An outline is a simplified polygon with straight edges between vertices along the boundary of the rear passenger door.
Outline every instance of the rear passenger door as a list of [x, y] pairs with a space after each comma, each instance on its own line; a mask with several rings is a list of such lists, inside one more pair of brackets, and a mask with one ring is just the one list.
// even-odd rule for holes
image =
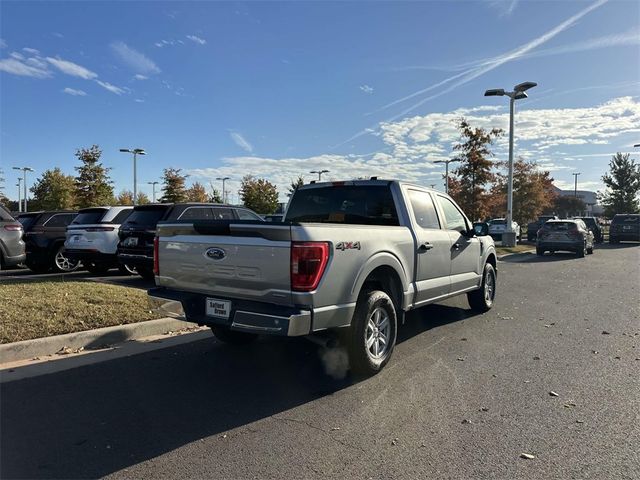
[[470, 228], [470, 223], [460, 209], [448, 198], [442, 195], [437, 195], [446, 227], [446, 231], [450, 239], [450, 261], [451, 269], [450, 276], [452, 293], [478, 286], [480, 279], [479, 267], [481, 247], [480, 240], [475, 236], [470, 238], [462, 234]]
[[448, 232], [442, 229], [442, 223], [437, 213], [432, 196], [429, 192], [408, 187], [406, 191], [412, 213], [412, 220], [417, 241], [416, 250], [416, 293], [415, 302], [416, 306], [423, 304], [448, 294], [450, 290], [450, 248], [451, 242]]

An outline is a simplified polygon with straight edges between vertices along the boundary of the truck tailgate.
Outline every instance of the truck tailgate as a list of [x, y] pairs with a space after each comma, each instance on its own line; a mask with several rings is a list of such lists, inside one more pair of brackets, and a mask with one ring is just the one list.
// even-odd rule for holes
[[266, 225], [262, 222], [248, 223], [207, 222], [158, 224], [159, 275], [157, 285], [180, 290], [203, 293], [213, 297], [245, 299], [289, 306], [292, 302], [290, 280], [290, 262], [291, 234], [289, 225]]

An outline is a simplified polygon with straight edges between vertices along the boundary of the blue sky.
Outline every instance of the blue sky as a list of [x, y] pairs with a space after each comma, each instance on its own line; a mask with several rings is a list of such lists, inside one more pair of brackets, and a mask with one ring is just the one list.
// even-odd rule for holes
[[[7, 195], [16, 197], [14, 165], [29, 165], [36, 170], [34, 177], [55, 166], [73, 174], [75, 148], [98, 143], [103, 150], [103, 161], [112, 171], [116, 191], [132, 188], [131, 158], [117, 151], [122, 147], [144, 147], [149, 153], [138, 164], [139, 189], [149, 192], [147, 181], [158, 180], [164, 167], [184, 168], [192, 180], [207, 183], [221, 175], [233, 177], [227, 184], [234, 200], [242, 176], [249, 173], [269, 178], [283, 190], [291, 179], [319, 168], [331, 170], [327, 178], [341, 179], [374, 174], [441, 186], [442, 168], [431, 161], [451, 157], [451, 144], [456, 141], [455, 119], [465, 115], [475, 126], [507, 127], [507, 98], [482, 96], [485, 88], [509, 87], [526, 80], [538, 82], [529, 99], [517, 103], [516, 152], [550, 169], [559, 186], [573, 185], [571, 172], [579, 171], [582, 188], [598, 189], [612, 152], [631, 152], [640, 139], [640, 4], [633, 1], [542, 2], [516, 1], [456, 2], [0, 2], [0, 167], [5, 170]], [[506, 136], [495, 148], [496, 160], [506, 159]]]

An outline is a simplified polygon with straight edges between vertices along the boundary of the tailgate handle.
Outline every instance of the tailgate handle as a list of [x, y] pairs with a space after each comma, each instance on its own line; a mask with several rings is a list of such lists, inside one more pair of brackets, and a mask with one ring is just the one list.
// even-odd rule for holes
[[434, 245], [428, 242], [424, 242], [418, 247], [419, 252], [425, 252], [433, 248], [434, 246]]

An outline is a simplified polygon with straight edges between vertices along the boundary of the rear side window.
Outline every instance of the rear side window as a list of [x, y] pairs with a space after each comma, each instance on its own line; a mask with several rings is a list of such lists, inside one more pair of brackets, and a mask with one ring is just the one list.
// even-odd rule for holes
[[14, 220], [12, 216], [10, 214], [4, 207], [0, 206], [0, 220], [5, 221], [12, 221]]
[[445, 197], [439, 197], [440, 202], [443, 209], [446, 222], [447, 229], [462, 232], [466, 231], [467, 227], [465, 220], [463, 215], [453, 203], [452, 201]]
[[293, 194], [285, 221], [293, 222], [312, 222], [395, 226], [399, 225], [396, 209], [389, 186], [385, 185], [346, 185], [342, 186], [334, 186], [300, 189]]
[[257, 215], [249, 211], [242, 209], [237, 209], [236, 212], [240, 220], [258, 220], [262, 221], [262, 218], [261, 218]]
[[544, 226], [545, 231], [546, 230], [553, 231], [567, 231], [571, 229], [575, 229], [576, 225], [575, 223], [571, 222], [547, 222]]
[[24, 230], [26, 230], [35, 224], [36, 219], [39, 215], [23, 215], [19, 216], [18, 220], [22, 225]]
[[151, 226], [155, 227], [162, 218], [167, 210], [167, 207], [161, 207], [159, 208], [146, 208], [138, 209], [134, 208], [133, 212], [129, 215], [124, 223], [128, 225]]
[[47, 220], [43, 225], [44, 226], [52, 228], [58, 228], [65, 227], [71, 224], [76, 215], [74, 214], [55, 214]]
[[432, 198], [428, 193], [415, 190], [409, 190], [409, 197], [413, 212], [416, 222], [420, 227], [430, 229], [439, 229], [440, 226]]
[[117, 224], [122, 224], [131, 214], [133, 210], [132, 209], [128, 209], [120, 212], [108, 223]]
[[98, 224], [108, 211], [107, 209], [94, 209], [80, 212], [75, 218], [72, 223], [74, 225], [85, 225], [94, 224]]
[[231, 220], [235, 219], [232, 209], [228, 208], [213, 208], [214, 216], [215, 220]]
[[214, 220], [213, 210], [209, 207], [187, 207], [183, 212], [178, 218], [180, 220]]
[[624, 216], [618, 216], [618, 215], [613, 218], [612, 223], [617, 224], [624, 224], [639, 223], [640, 219], [640, 216], [630, 216], [632, 215]]

